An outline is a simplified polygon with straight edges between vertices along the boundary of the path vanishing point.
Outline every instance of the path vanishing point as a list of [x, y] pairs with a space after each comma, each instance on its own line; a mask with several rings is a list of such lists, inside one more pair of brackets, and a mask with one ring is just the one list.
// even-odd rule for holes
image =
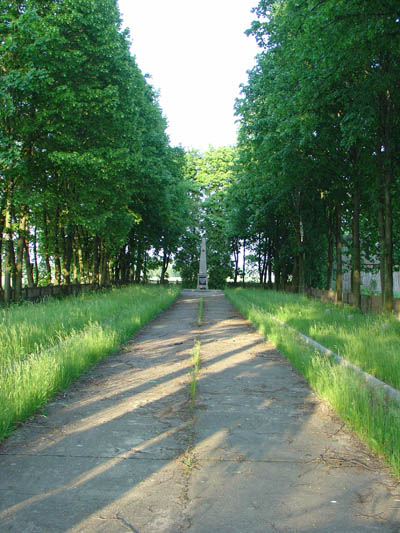
[[[176, 303], [146, 326], [119, 354], [107, 358], [52, 402], [42, 414], [27, 422], [0, 446], [0, 531], [24, 533], [69, 532], [205, 533], [222, 532], [400, 532], [400, 485], [387, 468], [363, 446], [324, 402], [320, 400], [292, 367], [229, 303], [221, 291], [183, 291]], [[194, 407], [190, 405], [189, 391], [193, 346], [199, 337], [201, 344], [201, 364]], [[201, 296], [204, 300], [204, 323], [198, 328], [197, 313]]]

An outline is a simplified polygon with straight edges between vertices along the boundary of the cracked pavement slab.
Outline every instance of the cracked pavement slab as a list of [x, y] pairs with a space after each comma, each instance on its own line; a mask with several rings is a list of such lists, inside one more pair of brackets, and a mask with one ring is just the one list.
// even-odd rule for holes
[[[286, 360], [237, 312], [219, 291], [183, 291], [177, 302], [151, 322], [117, 354], [104, 360], [45, 408], [46, 414], [37, 416], [22, 426], [0, 446], [0, 531], [23, 532], [172, 532], [331, 532], [400, 532], [400, 486], [389, 470], [348, 431], [326, 403], [320, 400]], [[193, 346], [199, 336], [201, 343], [201, 362], [194, 408], [190, 407], [189, 388]], [[204, 300], [203, 325], [197, 327], [197, 312], [201, 296]]]
[[115, 532], [136, 531], [147, 533], [182, 531], [186, 523], [183, 499], [186, 492], [187, 478], [183, 457], [187, 449], [190, 418], [188, 410], [188, 388], [192, 352], [197, 325], [198, 297], [189, 293], [153, 320], [116, 354], [103, 361], [51, 402], [44, 411], [21, 427], [0, 446], [0, 531], [22, 532]]

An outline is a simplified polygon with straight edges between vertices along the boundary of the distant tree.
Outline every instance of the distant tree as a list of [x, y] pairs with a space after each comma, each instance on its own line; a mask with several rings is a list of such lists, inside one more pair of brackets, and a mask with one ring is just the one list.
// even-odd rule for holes
[[[192, 285], [197, 281], [201, 236], [205, 236], [207, 240], [207, 260], [209, 275], [209, 288], [223, 288], [228, 277], [232, 275], [231, 244], [228, 232], [226, 212], [226, 200], [227, 192], [232, 183], [235, 152], [234, 148], [228, 147], [223, 147], [216, 149], [211, 147], [204, 153], [194, 152], [188, 153], [187, 178], [191, 184], [192, 212], [191, 218], [194, 223], [188, 228], [182, 244], [182, 249], [178, 256], [177, 267], [181, 272], [184, 279]], [[191, 269], [186, 265], [191, 262]]]

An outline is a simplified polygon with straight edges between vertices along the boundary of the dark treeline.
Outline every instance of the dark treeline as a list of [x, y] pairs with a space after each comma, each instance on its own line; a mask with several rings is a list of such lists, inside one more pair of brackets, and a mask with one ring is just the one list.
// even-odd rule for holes
[[161, 264], [163, 278], [186, 222], [187, 211], [184, 175], [185, 155], [182, 149], [170, 147], [165, 131], [166, 125], [154, 91], [139, 69], [129, 50], [128, 34], [121, 30], [121, 22], [116, 0], [56, 0], [48, 2], [27, 0], [0, 2], [0, 250], [1, 290], [6, 302], [10, 301], [11, 287], [18, 301], [22, 285], [88, 283], [103, 286], [111, 280], [141, 281], [150, 267]]
[[352, 291], [356, 303], [360, 303], [360, 278], [363, 262], [379, 262], [384, 308], [390, 312], [393, 304], [393, 268], [400, 263], [400, 247], [393, 235], [399, 235], [400, 223], [399, 143], [400, 139], [400, 13], [398, 0], [386, 0], [378, 3], [364, 0], [285, 0], [273, 1], [261, 0], [255, 10], [258, 20], [254, 22], [250, 31], [260, 45], [260, 54], [236, 107], [241, 127], [239, 136], [237, 177], [229, 193], [234, 206], [229, 215], [229, 224], [241, 241], [249, 245], [258, 262], [260, 281], [268, 284], [274, 277], [277, 289], [290, 283], [298, 292], [308, 287], [329, 288], [335, 268], [337, 299], [341, 300], [343, 248], [345, 244], [352, 271]]

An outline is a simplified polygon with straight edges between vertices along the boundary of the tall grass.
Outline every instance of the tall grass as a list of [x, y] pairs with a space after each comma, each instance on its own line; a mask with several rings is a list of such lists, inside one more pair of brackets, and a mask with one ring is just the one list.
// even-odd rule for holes
[[[346, 316], [351, 311], [338, 309], [294, 295], [280, 294], [269, 291], [236, 289], [226, 291], [227, 297], [278, 349], [281, 353], [288, 357], [294, 366], [303, 374], [320, 396], [326, 398], [347, 424], [358, 433], [363, 440], [376, 452], [384, 456], [400, 478], [400, 408], [398, 403], [384, 398], [382, 393], [367, 386], [362, 378], [347, 368], [328, 357], [322, 356], [311, 347], [301, 342], [296, 334], [273, 320], [271, 314], [308, 334], [326, 346], [322, 339], [329, 338], [332, 343], [330, 347], [344, 346], [347, 338], [346, 327], [352, 330], [352, 335], [356, 335], [358, 331], [365, 332], [361, 325], [363, 320], [375, 326], [375, 332], [379, 331], [382, 337], [388, 329], [380, 330], [378, 324], [391, 322], [389, 318], [362, 316], [356, 316], [358, 330]], [[334, 330], [328, 327], [327, 316], [338, 329], [338, 340], [334, 336]], [[317, 336], [319, 321], [324, 332]], [[359, 347], [365, 345], [354, 342], [353, 346]], [[307, 318], [312, 321], [306, 330]], [[363, 359], [360, 352], [356, 357]], [[302, 324], [304, 328], [299, 328], [298, 324]], [[328, 328], [329, 335], [325, 334]]]
[[309, 299], [305, 296], [254, 289], [237, 289], [236, 297], [253, 305], [259, 306], [267, 312], [317, 341], [365, 371], [394, 387], [400, 390], [400, 321], [393, 317], [382, 315], [363, 314], [358, 310], [347, 306], [341, 308], [333, 304], [328, 304]]
[[147, 286], [135, 286], [121, 289], [116, 289], [99, 294], [82, 295], [61, 300], [53, 300], [36, 305], [28, 304], [2, 311], [0, 317], [0, 439], [7, 435], [16, 423], [24, 420], [42, 406], [58, 391], [67, 386], [95, 363], [119, 348], [122, 343], [130, 338], [147, 322], [163, 309], [169, 306], [179, 293], [179, 289]]

